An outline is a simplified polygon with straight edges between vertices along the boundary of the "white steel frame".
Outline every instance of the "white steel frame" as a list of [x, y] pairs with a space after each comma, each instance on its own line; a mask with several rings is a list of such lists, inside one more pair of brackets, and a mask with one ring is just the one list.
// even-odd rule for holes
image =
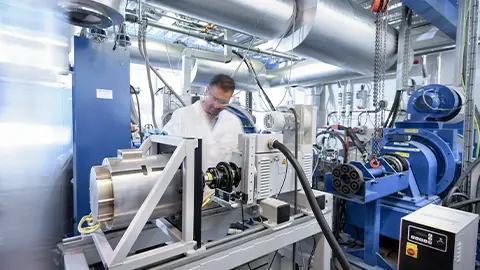
[[[194, 249], [196, 243], [193, 238], [194, 196], [194, 163], [194, 152], [198, 145], [197, 139], [155, 135], [150, 137], [148, 141], [148, 146], [141, 149], [145, 153], [149, 150], [156, 150], [151, 147], [158, 143], [173, 146], [177, 146], [175, 150], [155, 184], [138, 211], [119, 242], [113, 250], [101, 229], [91, 235], [104, 266], [109, 269], [122, 270], [127, 270], [138, 268], [144, 266], [185, 253]], [[180, 240], [169, 245], [133, 255], [127, 256], [151, 215], [177, 171], [183, 163], [182, 214], [182, 231]]]

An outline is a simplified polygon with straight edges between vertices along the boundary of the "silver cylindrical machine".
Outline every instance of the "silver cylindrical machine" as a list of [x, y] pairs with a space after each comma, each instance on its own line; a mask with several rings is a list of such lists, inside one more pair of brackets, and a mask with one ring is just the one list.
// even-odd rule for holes
[[[90, 177], [90, 204], [93, 218], [95, 222], [101, 222], [103, 230], [111, 230], [128, 226], [146, 198], [156, 181], [163, 172], [163, 170], [169, 159], [170, 155], [163, 155], [143, 156], [140, 150], [119, 150], [117, 158], [105, 158], [101, 166], [92, 166]], [[181, 188], [182, 182], [182, 172], [180, 169], [171, 181], [166, 190], [152, 214], [149, 220], [177, 214], [181, 212], [182, 200]]]

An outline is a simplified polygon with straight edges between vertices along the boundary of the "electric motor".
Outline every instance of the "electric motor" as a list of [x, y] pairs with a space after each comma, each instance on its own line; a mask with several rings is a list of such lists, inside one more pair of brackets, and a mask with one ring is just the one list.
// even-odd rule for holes
[[[142, 156], [142, 152], [138, 150], [119, 150], [117, 158], [105, 158], [101, 166], [92, 166], [90, 177], [90, 204], [93, 218], [95, 222], [101, 222], [104, 230], [109, 230], [128, 226], [133, 219], [138, 210], [148, 195], [153, 186], [162, 173], [164, 168], [168, 161], [170, 155], [164, 155]], [[149, 220], [177, 214], [181, 212], [182, 204], [181, 186], [182, 182], [182, 171], [179, 169], [165, 191], [161, 199], [152, 214]]]

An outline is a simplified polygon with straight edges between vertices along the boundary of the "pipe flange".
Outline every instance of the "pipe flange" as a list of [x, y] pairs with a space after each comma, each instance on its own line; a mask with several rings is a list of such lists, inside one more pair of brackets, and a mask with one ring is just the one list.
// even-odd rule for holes
[[356, 167], [350, 164], [342, 164], [335, 167], [332, 172], [332, 183], [335, 190], [339, 193], [343, 195], [350, 196], [358, 192], [361, 188], [364, 182], [363, 175], [360, 170]]
[[70, 23], [77, 26], [90, 28], [94, 27], [106, 29], [114, 25], [119, 25], [124, 22], [124, 16], [125, 0], [113, 1], [115, 0], [76, 0], [72, 1], [62, 0], [58, 2], [59, 8], [65, 13], [69, 22]]

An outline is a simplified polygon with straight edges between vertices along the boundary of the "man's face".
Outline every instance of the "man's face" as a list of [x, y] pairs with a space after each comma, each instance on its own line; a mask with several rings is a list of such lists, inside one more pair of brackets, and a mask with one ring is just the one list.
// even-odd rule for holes
[[207, 87], [206, 88], [206, 97], [207, 97], [204, 101], [204, 110], [212, 116], [215, 117], [222, 111], [229, 102], [233, 94], [233, 91], [225, 91], [222, 89], [216, 86], [209, 86]]

